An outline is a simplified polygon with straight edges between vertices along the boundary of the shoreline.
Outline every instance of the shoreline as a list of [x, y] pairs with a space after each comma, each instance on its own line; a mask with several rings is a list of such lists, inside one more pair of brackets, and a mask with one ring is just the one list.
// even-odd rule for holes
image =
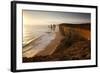
[[[45, 50], [45, 47], [47, 47], [55, 37], [54, 38], [54, 34], [53, 36], [49, 36], [53, 34], [51, 33], [46, 33], [34, 41], [32, 42], [30, 43], [32, 44], [30, 44], [25, 47], [24, 46], [23, 53], [23, 57], [33, 57], [38, 53], [43, 50]], [[33, 55], [32, 56], [32, 54], [33, 54]]]

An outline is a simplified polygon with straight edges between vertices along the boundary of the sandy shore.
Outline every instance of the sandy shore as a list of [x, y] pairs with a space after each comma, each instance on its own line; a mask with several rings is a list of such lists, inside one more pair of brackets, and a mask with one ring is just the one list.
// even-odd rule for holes
[[56, 35], [54, 40], [50, 41], [52, 42], [48, 44], [48, 45], [44, 50], [37, 53], [36, 56], [45, 56], [53, 54], [53, 53], [57, 48], [57, 47], [60, 43], [61, 39], [62, 41], [63, 36], [58, 32], [54, 32], [55, 36]]
[[25, 47], [24, 46], [23, 53], [23, 57], [34, 57], [36, 55], [37, 56], [41, 56], [39, 55], [44, 56], [49, 55], [53, 53], [53, 52], [56, 48], [57, 44], [58, 45], [61, 38], [61, 35], [57, 32], [53, 32], [49, 33], [45, 33], [43, 36], [40, 37], [36, 40], [32, 42], [28, 45]]

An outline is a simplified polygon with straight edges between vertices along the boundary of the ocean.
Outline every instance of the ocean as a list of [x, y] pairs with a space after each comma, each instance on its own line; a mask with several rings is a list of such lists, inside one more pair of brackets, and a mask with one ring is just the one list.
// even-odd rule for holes
[[54, 29], [51, 28], [51, 24], [50, 26], [46, 25], [24, 25], [23, 30], [23, 47], [22, 52], [23, 52], [22, 56], [25, 57], [33, 57], [34, 56], [41, 51], [45, 50], [48, 45], [56, 38], [56, 32], [58, 31], [58, 27], [57, 27]]
[[49, 25], [24, 25], [23, 28], [23, 46], [27, 45], [28, 44], [32, 41], [39, 37], [48, 32], [48, 33], [52, 30], [47, 26]]

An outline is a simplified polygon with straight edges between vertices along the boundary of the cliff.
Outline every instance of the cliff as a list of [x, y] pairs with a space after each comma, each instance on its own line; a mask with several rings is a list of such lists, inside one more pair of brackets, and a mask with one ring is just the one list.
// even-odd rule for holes
[[59, 31], [64, 37], [59, 45], [55, 51], [52, 55], [54, 58], [54, 56], [57, 57], [61, 57], [60, 60], [79, 60], [86, 59], [90, 59], [90, 57], [91, 51], [90, 53], [91, 47], [91, 33], [90, 26], [91, 28], [90, 23], [82, 24], [72, 24], [62, 23], [64, 24], [60, 24], [59, 27]]

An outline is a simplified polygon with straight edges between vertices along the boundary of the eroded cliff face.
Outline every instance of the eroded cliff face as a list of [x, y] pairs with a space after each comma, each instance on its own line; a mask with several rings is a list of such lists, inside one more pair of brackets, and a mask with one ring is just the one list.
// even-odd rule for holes
[[49, 61], [60, 61], [65, 60], [63, 61], [68, 60], [79, 60], [90, 59], [91, 57], [91, 34], [90, 23], [82, 24], [73, 24], [61, 23], [63, 24], [59, 24], [59, 30], [58, 34], [59, 32], [63, 37], [62, 39], [56, 48], [56, 49], [51, 55], [41, 56], [37, 56], [30, 58], [23, 58], [23, 62], [34, 62]]
[[59, 29], [60, 33], [64, 36], [66, 36], [70, 35], [75, 37], [76, 38], [77, 38], [76, 35], [80, 35], [80, 36], [85, 38], [86, 39], [90, 40], [91, 38], [91, 31], [90, 27], [91, 27], [90, 23], [82, 24], [73, 24], [61, 23], [63, 24], [59, 24]]
[[91, 34], [90, 27], [91, 27], [89, 23], [87, 24], [67, 24], [63, 23], [65, 24], [60, 24], [59, 27], [59, 31], [64, 37], [59, 45], [55, 51], [52, 55], [54, 57], [59, 57], [60, 60], [75, 60], [90, 59], [91, 57], [91, 39], [90, 32]]

